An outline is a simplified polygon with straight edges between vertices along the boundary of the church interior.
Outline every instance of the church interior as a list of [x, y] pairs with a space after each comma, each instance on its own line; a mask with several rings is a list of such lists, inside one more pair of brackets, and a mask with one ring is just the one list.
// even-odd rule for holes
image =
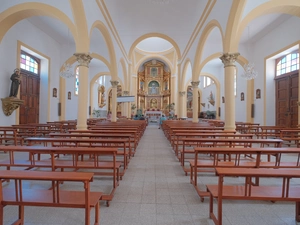
[[[222, 171], [217, 170], [220, 176], [210, 172], [196, 176], [197, 168], [192, 161], [197, 148], [226, 148], [238, 145], [246, 151], [246, 145], [236, 144], [211, 144], [208, 139], [204, 145], [188, 140], [193, 138], [204, 139], [215, 132], [214, 139], [227, 139], [250, 138], [248, 149], [265, 147], [285, 149], [286, 153], [265, 153], [272, 157], [276, 154], [276, 168], [280, 170], [291, 169], [294, 177], [285, 178], [286, 189], [299, 187], [298, 163], [280, 169], [280, 159], [289, 164], [299, 157], [300, 133], [299, 47], [300, 1], [296, 0], [71, 0], [42, 0], [38, 1], [22, 0], [0, 0], [0, 64], [2, 69], [0, 87], [1, 104], [0, 117], [0, 178], [3, 182], [0, 188], [0, 224], [28, 224], [32, 225], [75, 224], [93, 224], [110, 225], [224, 224], [228, 225], [249, 224], [298, 224], [300, 220], [300, 194], [274, 199], [227, 199], [215, 198], [206, 195], [203, 202], [199, 189], [204, 190], [208, 184], [219, 184]], [[55, 143], [57, 148], [67, 147], [71, 153], [63, 155], [59, 162], [77, 160], [80, 151], [93, 145], [97, 149], [105, 149], [105, 164], [116, 158], [114, 163], [102, 167], [94, 160], [94, 166], [105, 170], [105, 174], [113, 175], [111, 179], [106, 176], [94, 176], [84, 185], [84, 204], [72, 203], [34, 203], [21, 200], [11, 203], [6, 188], [45, 189], [46, 185], [40, 180], [26, 181], [27, 172], [49, 172], [49, 177], [56, 178], [53, 171], [80, 172], [89, 172], [90, 167], [81, 167], [77, 162], [71, 166], [51, 165], [44, 163], [56, 152]], [[81, 190], [65, 173], [64, 180], [55, 180], [58, 186], [52, 186], [53, 191]], [[8, 174], [17, 177], [15, 182], [6, 182], [8, 176], [5, 171], [24, 171], [23, 177], [19, 174]], [[272, 177], [271, 181], [261, 181], [263, 185], [282, 184], [277, 178]], [[244, 181], [242, 177], [227, 181], [223, 184], [238, 184]], [[90, 158], [84, 164], [93, 163], [92, 154], [101, 154], [90, 149]], [[24, 164], [17, 164], [25, 159], [31, 165], [24, 170]], [[220, 213], [215, 215], [210, 211], [212, 206]], [[102, 195], [98, 202], [90, 196]], [[260, 152], [256, 159], [267, 156]], [[84, 139], [99, 138], [98, 142]], [[66, 133], [55, 137], [57, 132]], [[177, 134], [176, 129], [183, 131]]]

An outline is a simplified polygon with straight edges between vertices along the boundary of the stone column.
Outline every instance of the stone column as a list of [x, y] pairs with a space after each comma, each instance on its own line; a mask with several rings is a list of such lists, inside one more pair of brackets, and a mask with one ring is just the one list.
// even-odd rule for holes
[[[129, 113], [128, 115], [129, 111], [129, 106], [130, 102], [125, 102], [124, 104], [124, 108], [122, 108], [122, 111], [123, 115], [127, 117], [128, 119], [129, 117]], [[129, 91], [123, 91], [123, 96], [129, 96]]]
[[179, 105], [178, 110], [179, 108], [179, 113], [178, 118], [186, 117], [186, 115], [184, 115], [184, 99], [186, 92], [184, 91], [179, 91]]
[[195, 123], [198, 123], [198, 86], [200, 82], [201, 81], [193, 81], [191, 82], [193, 89], [193, 98], [192, 107], [193, 113], [193, 117], [192, 121]]
[[119, 82], [117, 81], [110, 81], [112, 86], [112, 113], [111, 121], [114, 122], [118, 121], [117, 120], [117, 110], [116, 112], [117, 108], [117, 86]]
[[78, 100], [78, 104], [77, 125], [77, 129], [80, 130], [86, 130], [87, 128], [88, 109], [88, 105], [89, 101], [88, 102], [89, 78], [88, 71], [89, 71], [88, 67], [90, 62], [93, 58], [87, 53], [75, 53], [74, 55], [79, 63], [78, 68], [79, 66], [79, 85]]
[[225, 103], [225, 121], [224, 130], [235, 130], [236, 126], [235, 125], [235, 105], [234, 84], [234, 78], [236, 71], [235, 61], [240, 54], [238, 53], [224, 53], [220, 58], [222, 61], [224, 65], [224, 81], [225, 85], [224, 89]]

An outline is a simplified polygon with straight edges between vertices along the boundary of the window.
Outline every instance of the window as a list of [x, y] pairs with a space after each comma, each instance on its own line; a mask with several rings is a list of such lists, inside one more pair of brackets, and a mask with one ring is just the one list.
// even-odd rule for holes
[[210, 77], [204, 76], [204, 88], [209, 86], [213, 84], [214, 84], [214, 82]]
[[39, 73], [39, 59], [36, 58], [23, 51], [21, 51], [20, 64], [20, 68], [27, 71], [32, 73], [37, 74]]
[[299, 70], [299, 53], [297, 52], [293, 52], [291, 53], [286, 55], [276, 60], [277, 65], [276, 66], [276, 76], [278, 76], [297, 70]]
[[76, 68], [75, 79], [75, 95], [78, 95], [79, 89], [79, 67]]

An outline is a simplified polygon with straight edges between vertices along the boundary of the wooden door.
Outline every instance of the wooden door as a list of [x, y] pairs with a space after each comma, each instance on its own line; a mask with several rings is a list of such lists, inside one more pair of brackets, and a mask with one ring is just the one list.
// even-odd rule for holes
[[20, 119], [20, 124], [35, 123], [39, 123], [39, 104], [40, 82], [40, 78], [38, 75], [30, 74], [25, 72], [25, 73], [21, 71], [21, 75], [20, 94], [20, 100], [24, 100], [24, 104], [20, 106], [20, 114], [19, 121]]
[[299, 79], [298, 73], [296, 73], [289, 75], [280, 77], [276, 79], [276, 125], [278, 126], [293, 127], [297, 127], [298, 123], [298, 103], [297, 105], [298, 99], [298, 77]]

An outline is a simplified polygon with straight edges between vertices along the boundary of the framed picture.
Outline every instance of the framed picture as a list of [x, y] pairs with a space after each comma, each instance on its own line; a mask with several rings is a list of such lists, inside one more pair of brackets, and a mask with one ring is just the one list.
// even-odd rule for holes
[[244, 92], [241, 92], [241, 101], [244, 101]]
[[53, 88], [53, 97], [57, 98], [57, 88]]
[[71, 92], [69, 90], [68, 95], [68, 100], [71, 100]]
[[260, 99], [261, 97], [261, 91], [262, 90], [258, 89], [256, 91], [256, 99]]

